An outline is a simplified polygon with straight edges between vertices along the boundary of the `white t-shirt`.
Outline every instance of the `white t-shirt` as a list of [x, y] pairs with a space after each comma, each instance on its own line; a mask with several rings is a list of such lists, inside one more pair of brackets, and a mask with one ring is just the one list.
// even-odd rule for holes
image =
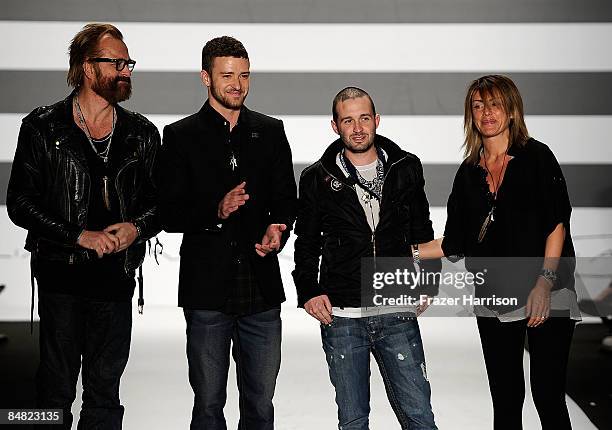
[[[372, 306], [370, 307], [346, 308], [332, 307], [332, 315], [340, 317], [359, 318], [399, 312], [409, 312], [416, 313], [416, 307], [412, 306]], [[371, 229], [374, 232], [379, 221], [380, 202], [374, 198], [360, 186], [354, 186], [359, 201], [363, 209]], [[378, 159], [372, 163], [361, 166], [355, 166], [356, 169], [363, 178], [368, 181], [372, 181], [377, 176], [377, 169]], [[347, 178], [351, 175], [345, 170], [340, 159], [340, 153], [336, 158], [336, 163]], [[387, 155], [383, 151], [383, 156]]]

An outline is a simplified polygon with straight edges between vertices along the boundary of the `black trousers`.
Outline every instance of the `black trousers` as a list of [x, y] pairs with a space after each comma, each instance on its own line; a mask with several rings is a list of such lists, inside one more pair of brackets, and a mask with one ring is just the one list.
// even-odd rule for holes
[[37, 407], [63, 409], [64, 419], [63, 426], [42, 426], [41, 428], [70, 429], [72, 422], [71, 406], [76, 396], [76, 385], [82, 363], [83, 402], [77, 429], [121, 429], [124, 409], [119, 400], [119, 387], [120, 379], [128, 360], [130, 346], [132, 321], [131, 302], [100, 302], [76, 296], [61, 294], [41, 294], [39, 296], [40, 336], [40, 364], [36, 375], [37, 397]]
[[572, 429], [565, 399], [567, 363], [575, 322], [569, 318], [553, 317], [537, 328], [527, 328], [527, 320], [512, 322], [501, 322], [496, 318], [478, 317], [477, 320], [493, 404], [495, 430], [522, 430], [522, 411], [525, 394], [525, 385], [523, 367], [523, 357], [526, 334], [528, 339], [530, 358], [530, 382], [532, 394], [543, 430], [563, 430]]

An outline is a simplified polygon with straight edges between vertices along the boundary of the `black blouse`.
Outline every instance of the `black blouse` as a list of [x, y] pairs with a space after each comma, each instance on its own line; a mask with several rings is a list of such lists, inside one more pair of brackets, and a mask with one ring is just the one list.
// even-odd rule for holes
[[[457, 256], [466, 256], [466, 267], [470, 270], [470, 260], [475, 261], [477, 257], [514, 257], [497, 259], [505, 264], [517, 264], [517, 260], [529, 261], [535, 273], [523, 273], [533, 286], [542, 263], [547, 238], [560, 222], [564, 224], [566, 234], [561, 257], [575, 257], [570, 231], [571, 206], [562, 170], [548, 146], [532, 138], [523, 146], [512, 145], [507, 152], [513, 157], [508, 163], [505, 174], [498, 192], [494, 220], [489, 226], [483, 241], [478, 244], [478, 237], [481, 227], [493, 204], [493, 196], [486, 181], [487, 173], [480, 165], [463, 161], [457, 172], [447, 206], [447, 219], [442, 247], [446, 257]], [[559, 282], [556, 288], [567, 287], [573, 288], [573, 276], [565, 276], [565, 282]], [[564, 264], [563, 270], [573, 272], [573, 268]], [[520, 272], [525, 272], [525, 267], [521, 267]]]

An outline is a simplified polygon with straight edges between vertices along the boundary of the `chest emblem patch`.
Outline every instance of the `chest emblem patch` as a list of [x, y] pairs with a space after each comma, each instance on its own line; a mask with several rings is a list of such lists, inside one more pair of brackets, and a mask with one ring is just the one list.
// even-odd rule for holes
[[340, 181], [336, 179], [332, 179], [331, 183], [330, 184], [332, 190], [335, 191], [339, 191], [342, 189], [343, 185]]

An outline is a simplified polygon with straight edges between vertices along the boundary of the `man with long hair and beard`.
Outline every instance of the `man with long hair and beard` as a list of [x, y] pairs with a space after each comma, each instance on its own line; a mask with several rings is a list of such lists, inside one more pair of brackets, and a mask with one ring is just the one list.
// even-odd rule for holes
[[72, 40], [69, 48], [70, 64], [67, 81], [75, 89], [67, 98], [52, 105], [37, 108], [23, 119], [7, 192], [7, 212], [14, 223], [28, 230], [25, 248], [31, 252], [32, 270], [39, 287], [40, 345], [40, 364], [36, 378], [38, 408], [63, 409], [63, 428], [70, 429], [72, 421], [71, 407], [76, 395], [76, 383], [82, 363], [83, 400], [78, 429], [120, 429], [124, 410], [119, 399], [119, 382], [128, 360], [132, 325], [131, 302], [135, 287], [135, 270], [141, 266], [144, 257], [146, 240], [158, 232], [156, 209], [156, 189], [153, 180], [153, 165], [160, 140], [158, 130], [144, 116], [122, 109], [118, 104], [131, 96], [131, 75], [135, 62], [130, 57], [121, 32], [111, 24], [87, 24]]

